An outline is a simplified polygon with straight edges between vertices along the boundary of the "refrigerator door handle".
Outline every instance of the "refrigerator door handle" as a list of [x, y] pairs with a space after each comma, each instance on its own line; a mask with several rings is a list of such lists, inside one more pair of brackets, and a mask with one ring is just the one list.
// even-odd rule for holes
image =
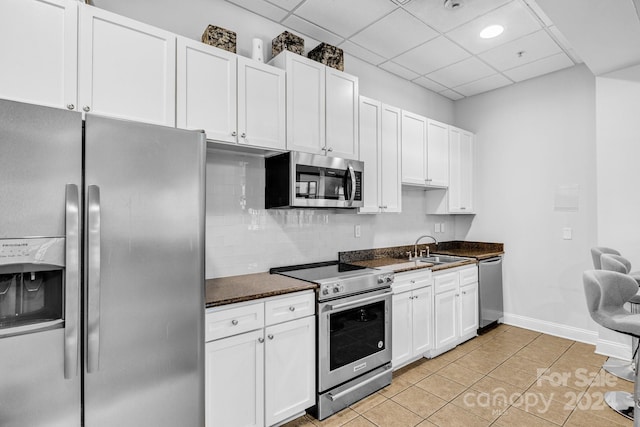
[[79, 192], [77, 184], [67, 184], [65, 190], [65, 227], [66, 231], [65, 248], [65, 293], [64, 370], [64, 379], [71, 379], [77, 376], [79, 348], [79, 330], [80, 270], [79, 266], [80, 254], [80, 219]]
[[100, 221], [100, 190], [98, 186], [94, 185], [89, 185], [87, 195], [87, 251], [88, 255], [87, 262], [87, 365], [87, 373], [99, 371], [100, 339], [100, 241], [101, 235], [100, 230], [101, 226]]

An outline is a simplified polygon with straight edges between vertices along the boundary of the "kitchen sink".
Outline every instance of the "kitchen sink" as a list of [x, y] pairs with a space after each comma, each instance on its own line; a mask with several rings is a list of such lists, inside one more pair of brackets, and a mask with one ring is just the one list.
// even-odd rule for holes
[[468, 260], [469, 258], [455, 256], [435, 254], [427, 257], [420, 257], [415, 260], [428, 263], [431, 263], [435, 265], [439, 265], [458, 262]]

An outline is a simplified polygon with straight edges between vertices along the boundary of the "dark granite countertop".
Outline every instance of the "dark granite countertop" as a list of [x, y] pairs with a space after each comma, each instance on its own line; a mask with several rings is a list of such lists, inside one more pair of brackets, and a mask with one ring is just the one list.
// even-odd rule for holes
[[312, 283], [276, 274], [265, 273], [259, 273], [226, 277], [206, 280], [205, 297], [205, 306], [207, 308], [285, 294], [310, 289], [316, 289], [317, 285]]

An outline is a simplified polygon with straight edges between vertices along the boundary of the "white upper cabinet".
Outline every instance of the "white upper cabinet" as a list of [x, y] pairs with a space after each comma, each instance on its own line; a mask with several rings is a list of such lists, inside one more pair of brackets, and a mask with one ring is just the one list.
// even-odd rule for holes
[[197, 41], [179, 37], [177, 45], [177, 126], [186, 129], [204, 129], [209, 140], [261, 148], [285, 150], [285, 76], [283, 70], [255, 61]]
[[70, 0], [1, 0], [0, 5], [0, 52], [2, 52], [2, 64], [0, 68], [0, 97], [13, 100], [72, 110], [77, 110], [77, 52], [78, 2]]
[[401, 139], [402, 149], [402, 184], [425, 186], [426, 182], [427, 134], [427, 118], [406, 111], [402, 111], [402, 122], [401, 129], [402, 135]]
[[400, 133], [401, 109], [382, 104], [378, 101], [360, 96], [359, 119], [359, 159], [365, 163], [364, 186], [364, 200], [365, 206], [359, 209], [359, 213], [401, 212], [401, 156]]
[[176, 36], [169, 32], [87, 5], [80, 5], [79, 58], [79, 103], [83, 111], [144, 122], [170, 126], [175, 126]]
[[287, 118], [286, 131], [287, 149], [306, 152], [354, 159], [358, 159], [358, 81], [357, 77], [331, 69], [320, 63], [285, 50], [270, 61], [276, 67], [286, 69], [286, 114]]
[[449, 125], [433, 120], [429, 119], [427, 123], [427, 157], [426, 184], [429, 186], [446, 187], [449, 185]]
[[236, 93], [237, 67], [236, 55], [221, 49], [179, 36], [177, 43], [177, 127], [187, 129], [203, 129], [206, 133], [208, 139], [232, 143], [237, 143], [237, 97]]
[[325, 86], [326, 94], [325, 98], [326, 108], [326, 127], [325, 131], [326, 139], [325, 145], [329, 154], [333, 156], [352, 159], [358, 159], [359, 152], [358, 125], [358, 99], [359, 95], [358, 78], [335, 69], [325, 66]]

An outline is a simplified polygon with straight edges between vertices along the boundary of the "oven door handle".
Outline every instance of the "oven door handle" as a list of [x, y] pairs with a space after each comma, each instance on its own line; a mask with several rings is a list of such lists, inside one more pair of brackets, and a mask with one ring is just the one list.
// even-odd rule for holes
[[387, 374], [387, 371], [392, 367], [387, 367], [384, 371], [353, 386], [336, 394], [328, 393], [327, 396], [329, 400], [333, 401], [337, 400], [346, 395], [351, 393], [356, 390], [378, 379]]
[[385, 298], [393, 293], [391, 290], [390, 290], [381, 294], [374, 296], [363, 298], [353, 301], [333, 305], [329, 303], [328, 308], [330, 311], [361, 304], [367, 302], [384, 299]]

